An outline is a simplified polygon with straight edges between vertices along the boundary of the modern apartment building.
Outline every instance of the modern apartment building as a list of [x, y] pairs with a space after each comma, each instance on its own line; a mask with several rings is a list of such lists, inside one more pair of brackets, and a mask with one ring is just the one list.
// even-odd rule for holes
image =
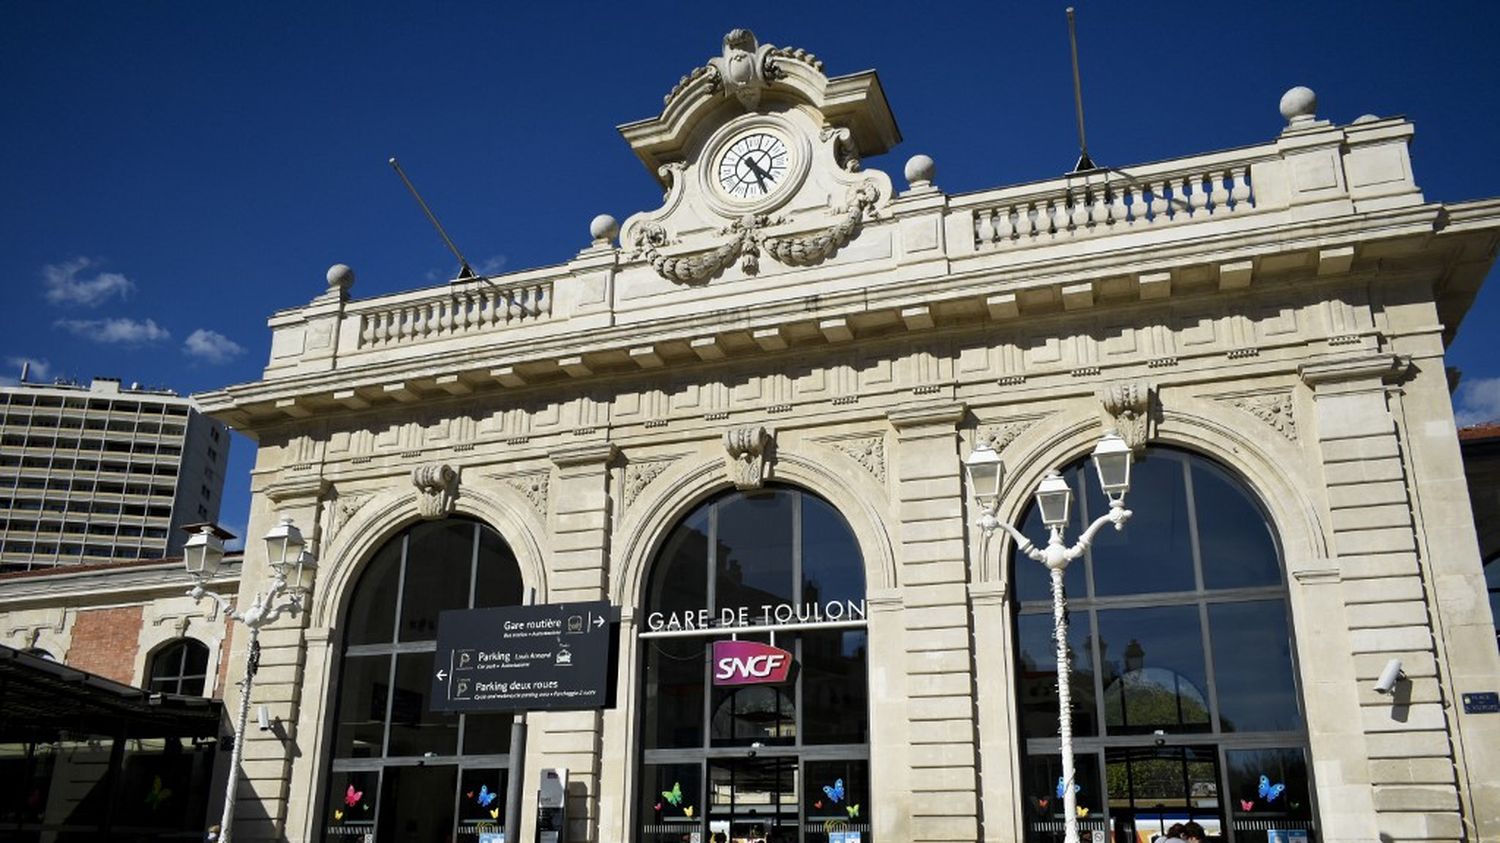
[[187, 523], [217, 520], [229, 446], [226, 426], [199, 413], [192, 401], [166, 389], [124, 386], [116, 379], [96, 378], [86, 386], [72, 383], [28, 384], [0, 388], [0, 573], [44, 567], [158, 557], [178, 552], [186, 536], [178, 528]]

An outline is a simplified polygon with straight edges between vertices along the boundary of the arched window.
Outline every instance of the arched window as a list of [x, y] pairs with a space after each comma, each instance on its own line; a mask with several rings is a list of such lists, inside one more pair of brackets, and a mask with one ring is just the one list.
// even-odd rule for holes
[[438, 617], [443, 610], [519, 605], [523, 586], [512, 552], [496, 532], [483, 524], [458, 518], [417, 524], [394, 537], [375, 552], [353, 588], [343, 625], [343, 646], [331, 732], [331, 769], [324, 794], [324, 840], [381, 843], [436, 840], [476, 843], [503, 818], [508, 762], [511, 714], [459, 714], [429, 710]]
[[725, 493], [699, 506], [674, 528], [655, 559], [642, 607], [642, 768], [636, 839], [642, 843], [678, 843], [683, 840], [767, 840], [824, 843], [832, 832], [859, 832], [864, 843], [871, 841], [868, 751], [869, 723], [863, 561], [856, 541], [844, 517], [818, 497], [792, 489]]
[[208, 646], [192, 638], [180, 638], [165, 644], [151, 655], [147, 669], [147, 689], [154, 692], [199, 696], [203, 694], [206, 682], [209, 653]]
[[[1074, 743], [1082, 829], [1129, 841], [1191, 818], [1225, 841], [1267, 841], [1267, 829], [1314, 829], [1305, 723], [1297, 685], [1285, 576], [1277, 537], [1263, 508], [1238, 479], [1205, 457], [1154, 447], [1135, 465], [1127, 505], [1136, 513], [1122, 531], [1102, 530], [1090, 551], [1066, 570]], [[1023, 805], [1030, 840], [1062, 840], [1056, 663], [1049, 573], [1043, 565], [1012, 553], [1017, 614], [1018, 706], [1025, 747]], [[1083, 460], [1063, 471], [1075, 493], [1069, 539], [1108, 507]], [[1022, 531], [1039, 542], [1048, 535], [1033, 504], [1022, 516]]]

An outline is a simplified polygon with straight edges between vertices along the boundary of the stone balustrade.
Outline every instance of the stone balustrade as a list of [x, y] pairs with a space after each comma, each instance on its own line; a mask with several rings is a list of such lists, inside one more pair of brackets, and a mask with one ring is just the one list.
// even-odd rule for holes
[[461, 289], [456, 287], [441, 291], [436, 297], [411, 302], [389, 303], [389, 299], [375, 299], [352, 306], [349, 314], [357, 318], [357, 349], [380, 348], [493, 330], [549, 318], [552, 314], [552, 283], [548, 281], [515, 285], [497, 284], [486, 279]]

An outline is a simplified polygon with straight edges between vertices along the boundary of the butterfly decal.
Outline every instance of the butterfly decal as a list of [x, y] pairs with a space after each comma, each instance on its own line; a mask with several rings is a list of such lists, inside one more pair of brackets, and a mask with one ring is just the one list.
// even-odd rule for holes
[[497, 794], [492, 792], [488, 791], [487, 785], [482, 785], [480, 790], [476, 798], [477, 803], [482, 807], [488, 808], [497, 798]]
[[499, 814], [501, 809], [495, 808], [489, 811], [491, 819], [498, 819]]
[[[1065, 782], [1064, 777], [1060, 776], [1057, 782], [1055, 793], [1058, 798], [1063, 798], [1065, 794]], [[1073, 792], [1077, 793], [1081, 791], [1081, 785], [1075, 783], [1073, 786]]]
[[846, 806], [846, 810], [851, 820], [859, 817], [861, 805], [858, 803]]
[[661, 792], [663, 798], [670, 804], [674, 806], [681, 806], [683, 795], [680, 786], [680, 782], [674, 782], [674, 787], [670, 790]]
[[1087, 817], [1089, 813], [1089, 808], [1081, 806], [1078, 806], [1076, 809], [1077, 817], [1082, 818]]
[[349, 784], [344, 797], [345, 805], [352, 808], [359, 803], [363, 796], [364, 792], [356, 790], [353, 784]]
[[816, 800], [814, 803], [814, 809], [823, 809], [823, 800]]
[[683, 807], [684, 816], [688, 818], [692, 818], [695, 810], [694, 806], [690, 805]]
[[1240, 800], [1240, 806], [1243, 811], [1248, 812], [1252, 811], [1254, 806], [1254, 800]]
[[342, 820], [345, 812], [341, 809], [335, 809], [334, 813], [334, 817], [336, 821]]
[[1285, 789], [1285, 783], [1278, 783], [1272, 784], [1268, 776], [1262, 774], [1259, 779], [1258, 795], [1269, 803], [1274, 801], [1282, 794]]
[[663, 808], [662, 802], [659, 801], [654, 804], [654, 810], [659, 813]]
[[1050, 799], [1045, 797], [1038, 797], [1036, 800], [1039, 809], [1045, 811], [1050, 803]]
[[466, 798], [471, 798], [471, 799], [475, 797], [475, 792], [473, 791], [468, 791], [466, 794]]
[[172, 791], [164, 787], [160, 776], [156, 776], [153, 780], [153, 784], [151, 789], [147, 794], [145, 798], [146, 804], [150, 806], [153, 811], [157, 810], [164, 801], [172, 796]]
[[844, 780], [840, 778], [835, 781], [833, 786], [824, 785], [822, 789], [832, 802], [836, 804], [842, 801], [846, 794]]

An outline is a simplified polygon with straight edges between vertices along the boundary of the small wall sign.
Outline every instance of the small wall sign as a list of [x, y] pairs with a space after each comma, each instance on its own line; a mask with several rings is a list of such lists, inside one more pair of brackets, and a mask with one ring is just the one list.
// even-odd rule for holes
[[1500, 693], [1494, 692], [1473, 692], [1462, 694], [1464, 710], [1465, 714], [1488, 713], [1500, 713]]

